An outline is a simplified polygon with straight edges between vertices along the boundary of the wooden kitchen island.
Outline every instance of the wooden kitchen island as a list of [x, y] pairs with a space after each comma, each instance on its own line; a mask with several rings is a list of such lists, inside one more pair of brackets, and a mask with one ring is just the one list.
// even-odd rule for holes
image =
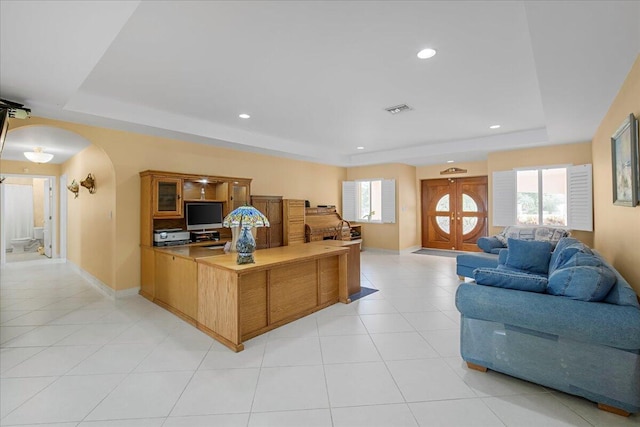
[[[143, 295], [193, 324], [234, 351], [244, 350], [242, 342], [338, 302], [348, 303], [347, 274], [347, 257], [348, 249], [315, 243], [259, 250], [254, 253], [255, 264], [236, 265], [236, 253], [212, 255], [203, 248], [178, 247], [155, 248], [155, 269], [153, 295], [146, 291]], [[181, 272], [172, 271], [171, 264], [178, 259], [182, 265]]]

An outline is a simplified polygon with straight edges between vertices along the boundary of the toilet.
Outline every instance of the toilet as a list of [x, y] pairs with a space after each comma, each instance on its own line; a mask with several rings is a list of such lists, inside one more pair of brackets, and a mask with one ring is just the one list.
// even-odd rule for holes
[[30, 243], [32, 239], [29, 237], [22, 237], [24, 238], [19, 238], [11, 239], [12, 253], [23, 253], [24, 251], [25, 246]]
[[44, 242], [44, 228], [42, 227], [34, 227], [34, 239], [38, 240], [40, 246], [43, 246]]

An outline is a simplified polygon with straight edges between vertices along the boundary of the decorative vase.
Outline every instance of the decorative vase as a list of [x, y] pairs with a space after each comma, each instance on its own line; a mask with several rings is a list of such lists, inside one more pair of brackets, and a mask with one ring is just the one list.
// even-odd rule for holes
[[237, 264], [244, 264], [255, 263], [253, 253], [256, 247], [256, 242], [251, 232], [251, 227], [242, 227], [238, 238], [236, 247], [237, 251]]

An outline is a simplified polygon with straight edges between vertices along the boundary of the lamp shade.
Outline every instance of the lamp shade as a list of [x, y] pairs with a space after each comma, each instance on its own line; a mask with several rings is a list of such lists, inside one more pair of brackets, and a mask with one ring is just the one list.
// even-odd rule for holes
[[29, 160], [36, 163], [46, 163], [50, 161], [54, 157], [53, 154], [43, 152], [41, 147], [36, 147], [33, 152], [23, 152], [24, 156]]
[[245, 205], [237, 208], [230, 213], [223, 219], [223, 227], [269, 227], [270, 225], [267, 217], [254, 207], [249, 205]]

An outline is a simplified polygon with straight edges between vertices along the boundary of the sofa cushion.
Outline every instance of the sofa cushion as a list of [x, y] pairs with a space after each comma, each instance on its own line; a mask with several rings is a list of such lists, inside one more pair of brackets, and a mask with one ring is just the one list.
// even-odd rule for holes
[[517, 272], [490, 268], [479, 268], [474, 271], [474, 279], [478, 285], [493, 286], [502, 288], [513, 289], [532, 292], [545, 292], [547, 285], [547, 278], [542, 276]]
[[[602, 301], [607, 295], [616, 281], [616, 276], [609, 268], [601, 264], [599, 265], [584, 265], [564, 266], [555, 270], [549, 277], [548, 282], [547, 293], [554, 295], [567, 297], [578, 300], [585, 301]], [[576, 256], [585, 255], [577, 252]]]
[[551, 246], [550, 242], [523, 240], [508, 238], [508, 252], [505, 265], [510, 269], [516, 269], [539, 274], [547, 274], [549, 269], [549, 263], [551, 255]]
[[568, 262], [574, 255], [578, 253], [582, 253], [592, 255], [593, 253], [589, 247], [582, 243], [578, 241], [577, 243], [573, 243], [565, 245], [561, 248], [557, 246], [551, 259], [549, 265], [549, 274], [553, 274], [556, 269], [560, 268]]

